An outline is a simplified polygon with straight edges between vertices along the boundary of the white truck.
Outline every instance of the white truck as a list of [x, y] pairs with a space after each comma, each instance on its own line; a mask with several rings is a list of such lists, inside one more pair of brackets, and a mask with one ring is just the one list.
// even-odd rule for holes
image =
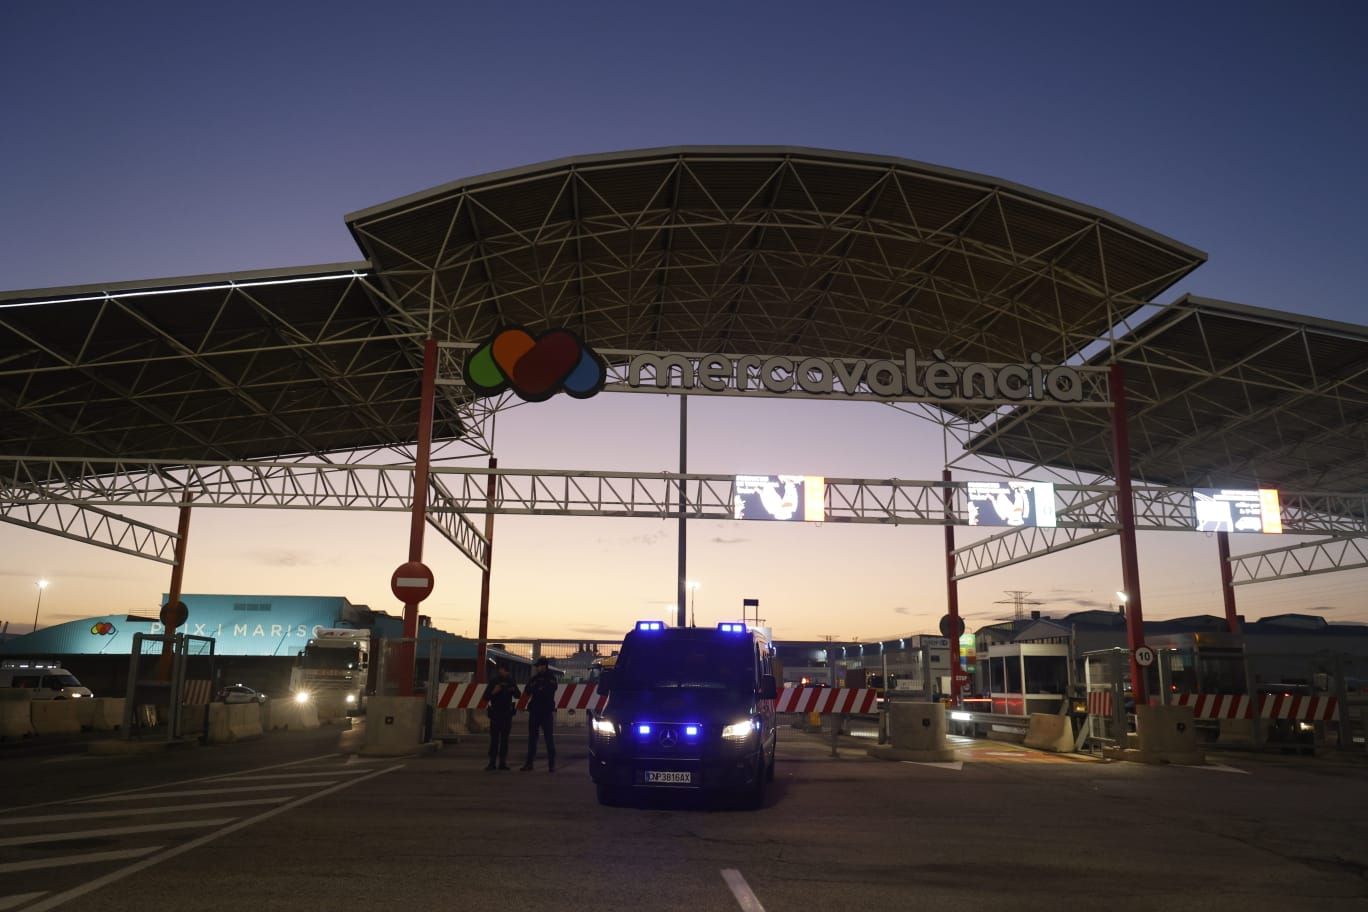
[[296, 702], [313, 702], [321, 719], [363, 714], [369, 688], [373, 653], [373, 632], [367, 629], [341, 628], [318, 628], [298, 655], [291, 673], [290, 690]]

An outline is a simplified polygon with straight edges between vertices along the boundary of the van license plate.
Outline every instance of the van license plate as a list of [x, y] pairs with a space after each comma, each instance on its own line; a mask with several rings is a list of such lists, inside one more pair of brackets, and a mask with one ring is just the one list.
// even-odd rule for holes
[[651, 771], [644, 771], [644, 781], [649, 784], [692, 784], [692, 771]]

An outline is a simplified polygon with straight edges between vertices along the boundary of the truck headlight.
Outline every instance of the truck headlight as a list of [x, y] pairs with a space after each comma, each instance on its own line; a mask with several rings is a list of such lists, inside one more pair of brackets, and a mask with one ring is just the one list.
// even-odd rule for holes
[[356, 695], [350, 693], [346, 695], [345, 702], [348, 704], [356, 704]]
[[310, 694], [306, 691], [298, 691], [294, 696], [295, 703], [304, 704], [309, 702], [310, 698]]
[[616, 730], [614, 724], [608, 720], [597, 716], [591, 719], [592, 730], [595, 734], [612, 736], [616, 734]]
[[756, 723], [752, 720], [748, 719], [727, 725], [722, 730], [722, 738], [730, 740], [746, 740], [756, 729]]

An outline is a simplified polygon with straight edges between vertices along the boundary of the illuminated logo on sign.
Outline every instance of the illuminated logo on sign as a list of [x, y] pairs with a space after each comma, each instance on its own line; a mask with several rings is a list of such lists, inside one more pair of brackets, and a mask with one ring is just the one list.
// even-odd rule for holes
[[1242, 490], [1200, 488], [1193, 491], [1193, 503], [1195, 523], [1198, 532], [1222, 532], [1282, 533], [1279, 493], [1274, 489]]
[[733, 518], [749, 520], [801, 521], [824, 522], [825, 480], [819, 476], [779, 475], [737, 475], [734, 480], [733, 497]]
[[602, 389], [606, 379], [606, 367], [601, 358], [572, 332], [564, 329], [550, 330], [535, 337], [522, 328], [506, 328], [497, 332], [485, 343], [470, 354], [465, 364], [465, 379], [468, 386], [481, 396], [495, 395], [509, 389], [525, 401], [534, 402], [544, 401], [562, 389], [573, 398], [590, 398]]
[[118, 634], [115, 625], [109, 622], [100, 622], [93, 625], [90, 629], [91, 635], [106, 636]]

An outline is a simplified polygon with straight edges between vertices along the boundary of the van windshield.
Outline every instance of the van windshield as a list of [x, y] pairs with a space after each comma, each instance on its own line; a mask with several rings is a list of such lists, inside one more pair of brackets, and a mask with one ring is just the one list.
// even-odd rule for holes
[[356, 646], [345, 647], [325, 647], [311, 644], [305, 647], [302, 659], [302, 664], [305, 668], [328, 669], [348, 669], [356, 667], [360, 664], [360, 652]]
[[613, 689], [688, 688], [752, 691], [756, 685], [753, 658], [755, 645], [748, 639], [698, 638], [694, 639], [637, 637], [621, 654], [614, 670]]
[[82, 686], [79, 681], [75, 676], [68, 674], [62, 675], [50, 675], [44, 676], [43, 682], [43, 686], [47, 688], [56, 689], [67, 687], [77, 687]]

